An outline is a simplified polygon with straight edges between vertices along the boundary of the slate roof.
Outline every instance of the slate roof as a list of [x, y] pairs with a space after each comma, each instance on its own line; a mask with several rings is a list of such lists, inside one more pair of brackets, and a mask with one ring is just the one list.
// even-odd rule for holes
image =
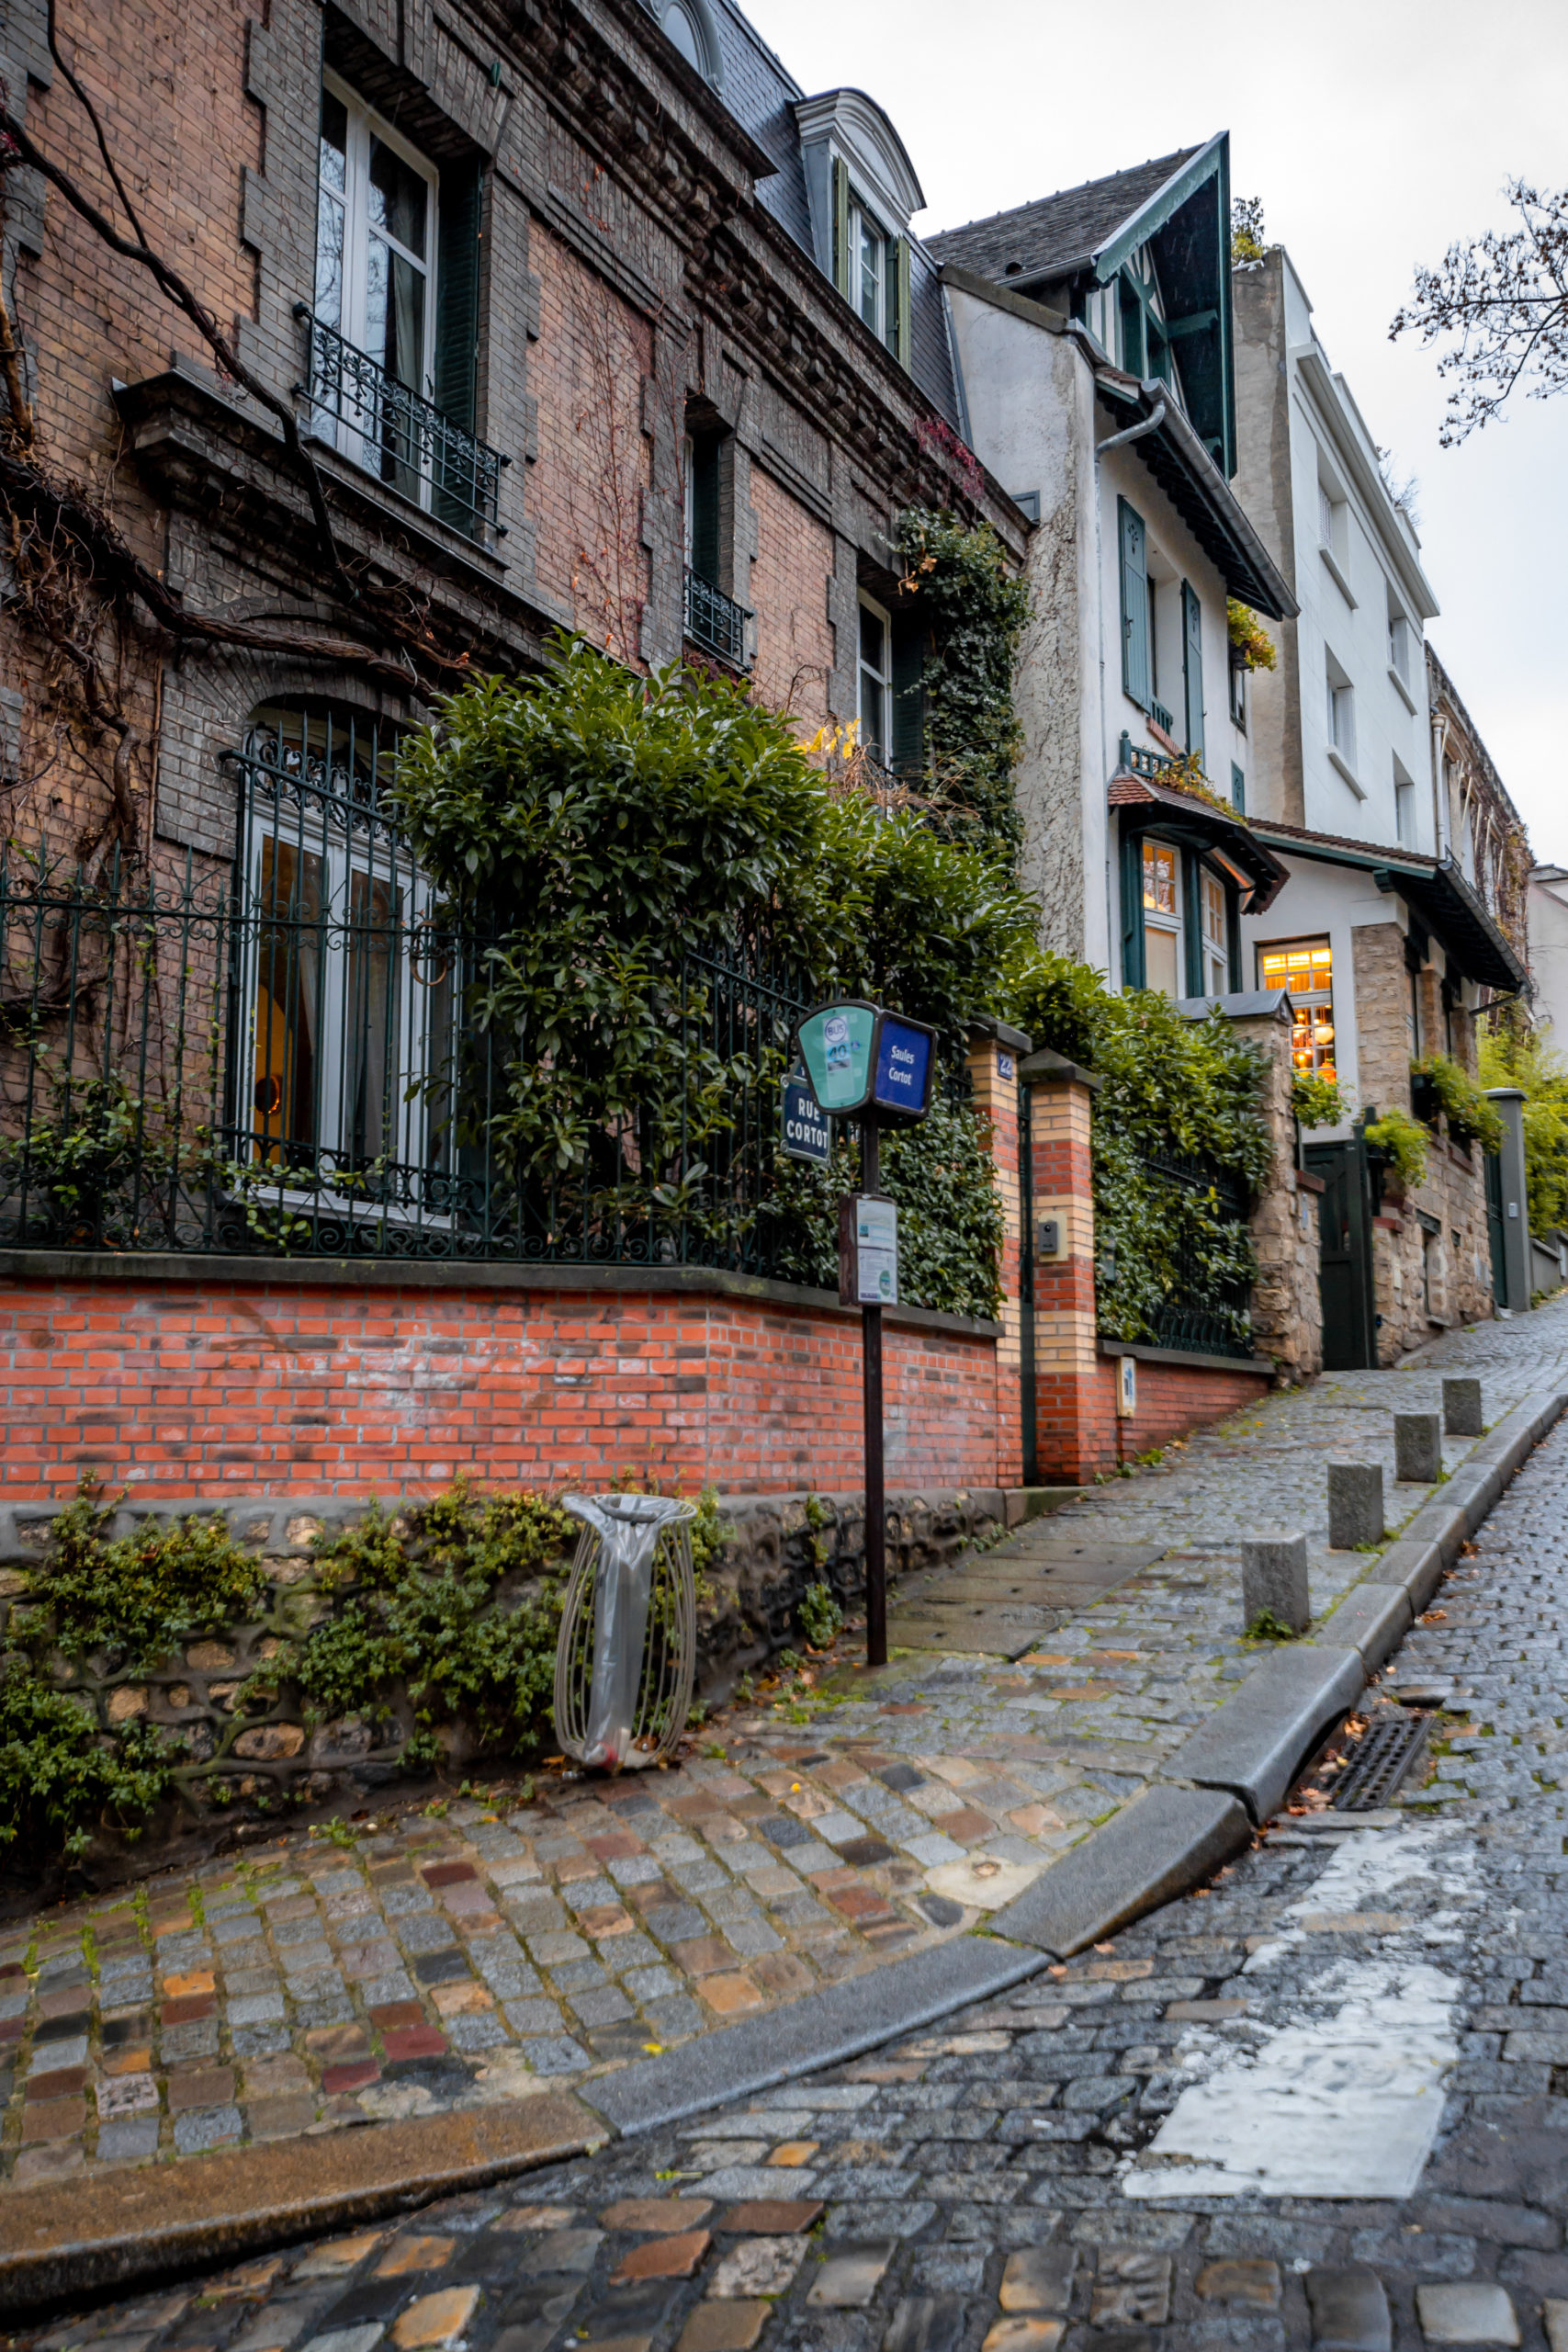
[[1195, 145], [1099, 179], [926, 238], [927, 248], [939, 262], [952, 262], [998, 282], [1025, 285], [1060, 280], [1079, 272], [1119, 227], [1163, 187], [1200, 151]]

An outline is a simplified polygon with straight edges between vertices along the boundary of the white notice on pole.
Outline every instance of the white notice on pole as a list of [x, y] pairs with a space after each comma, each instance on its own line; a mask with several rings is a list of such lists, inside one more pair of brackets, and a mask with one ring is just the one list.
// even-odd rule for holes
[[897, 1208], [893, 1201], [869, 1196], [857, 1196], [855, 1203], [856, 1253], [858, 1272], [858, 1299], [861, 1304], [896, 1305], [898, 1301]]

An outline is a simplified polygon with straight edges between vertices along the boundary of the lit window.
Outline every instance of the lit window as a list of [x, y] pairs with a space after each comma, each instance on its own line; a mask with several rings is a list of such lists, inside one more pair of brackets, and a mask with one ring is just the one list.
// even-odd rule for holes
[[251, 1101], [234, 1105], [243, 1158], [289, 1171], [311, 1188], [353, 1176], [355, 1197], [410, 1204], [421, 1199], [421, 1172], [434, 1174], [450, 1163], [450, 1123], [428, 1083], [456, 1050], [457, 973], [432, 927], [435, 896], [400, 842], [380, 805], [396, 748], [391, 733], [348, 712], [268, 710], [257, 713], [243, 754], [246, 802], [242, 926]]
[[881, 765], [887, 766], [890, 737], [889, 718], [891, 684], [889, 621], [886, 614], [863, 596], [860, 605], [859, 710], [861, 744]]
[[1292, 1061], [1297, 1071], [1303, 1076], [1319, 1075], [1330, 1080], [1337, 1079], [1332, 979], [1332, 952], [1328, 939], [1309, 939], [1258, 948], [1259, 985], [1269, 990], [1288, 989], [1292, 1009]]
[[1180, 962], [1179, 855], [1174, 847], [1147, 838], [1142, 842], [1142, 885], [1144, 921], [1145, 986], [1174, 998], [1183, 993], [1179, 983]]

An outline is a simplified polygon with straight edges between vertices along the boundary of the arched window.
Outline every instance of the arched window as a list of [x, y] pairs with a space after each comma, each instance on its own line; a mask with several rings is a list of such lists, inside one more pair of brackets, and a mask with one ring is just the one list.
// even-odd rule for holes
[[708, 83], [716, 87], [719, 80], [718, 51], [713, 22], [704, 0], [658, 0], [656, 10], [665, 34], [686, 62]]
[[242, 1159], [294, 1176], [320, 1200], [323, 1189], [395, 1213], [422, 1205], [423, 1179], [445, 1165], [448, 1146], [431, 1082], [453, 1057], [456, 1017], [455, 955], [438, 929], [434, 891], [400, 841], [384, 797], [398, 739], [395, 727], [336, 706], [257, 709], [238, 758], [243, 791], [239, 874], [240, 1023], [233, 1107]]

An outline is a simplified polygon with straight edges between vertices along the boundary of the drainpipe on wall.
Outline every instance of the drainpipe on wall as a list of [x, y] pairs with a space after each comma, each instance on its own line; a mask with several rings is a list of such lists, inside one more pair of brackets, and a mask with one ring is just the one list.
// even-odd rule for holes
[[1097, 460], [1106, 451], [1115, 447], [1127, 445], [1155, 431], [1165, 420], [1168, 406], [1163, 397], [1156, 401], [1156, 408], [1150, 416], [1135, 424], [1095, 444], [1095, 454]]

